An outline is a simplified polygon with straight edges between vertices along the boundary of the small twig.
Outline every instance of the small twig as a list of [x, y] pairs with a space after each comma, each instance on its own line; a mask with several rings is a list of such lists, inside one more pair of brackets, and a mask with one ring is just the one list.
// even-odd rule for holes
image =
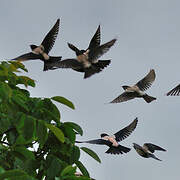
[[10, 146], [10, 144], [6, 142], [2, 141], [0, 141], [1, 144], [5, 144], [9, 146]]

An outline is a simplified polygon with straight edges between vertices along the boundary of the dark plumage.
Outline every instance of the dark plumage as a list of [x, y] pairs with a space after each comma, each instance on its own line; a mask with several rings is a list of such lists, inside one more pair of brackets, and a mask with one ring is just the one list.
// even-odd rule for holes
[[133, 146], [137, 153], [141, 156], [145, 158], [150, 158], [150, 157], [155, 159], [161, 161], [160, 159], [156, 157], [153, 153], [156, 151], [154, 150], [163, 151], [167, 151], [159, 146], [155, 145], [151, 143], [146, 143], [142, 146], [139, 145], [135, 143], [133, 143]]
[[52, 68], [53, 69], [52, 63], [58, 62], [60, 61], [62, 57], [60, 56], [49, 56], [48, 54], [52, 48], [54, 44], [58, 34], [59, 29], [60, 19], [58, 19], [55, 24], [45, 37], [42, 42], [41, 45], [38, 46], [34, 45], [30, 45], [32, 52], [27, 53], [17, 57], [11, 60], [13, 60], [24, 61], [40, 59], [41, 60], [44, 62], [44, 68], [43, 70], [45, 71]]
[[104, 54], [113, 46], [116, 41], [116, 39], [114, 39], [102, 45], [100, 45], [100, 26], [98, 26], [98, 28], [96, 32], [91, 40], [87, 49], [85, 50], [80, 50], [72, 44], [68, 43], [68, 47], [76, 53], [76, 59], [67, 59], [60, 61], [62, 62], [54, 63], [54, 67], [57, 68], [70, 68], [76, 71], [80, 72], [84, 72], [84, 78], [87, 78], [96, 73], [98, 73], [100, 72], [106, 67], [110, 64], [111, 60], [99, 60], [100, 57]]
[[180, 94], [180, 84], [178, 85], [167, 93], [166, 95], [169, 96], [179, 96]]
[[126, 153], [130, 151], [130, 148], [128, 148], [117, 143], [127, 138], [132, 132], [133, 132], [137, 125], [138, 119], [136, 118], [133, 122], [126, 127], [122, 129], [116, 133], [114, 135], [110, 136], [109, 135], [104, 133], [102, 134], [101, 135], [101, 139], [98, 139], [86, 141], [76, 141], [76, 143], [86, 143], [102, 145], [106, 145], [110, 148], [104, 153], [117, 154], [121, 154]]
[[154, 82], [155, 78], [155, 72], [152, 68], [149, 73], [141, 80], [138, 82], [133, 86], [122, 86], [125, 91], [125, 92], [120, 95], [112, 101], [109, 103], [118, 103], [130, 100], [136, 98], [142, 98], [148, 103], [149, 103], [154, 100], [156, 100], [156, 98], [148, 95], [142, 91], [144, 91], [147, 90], [152, 84]]

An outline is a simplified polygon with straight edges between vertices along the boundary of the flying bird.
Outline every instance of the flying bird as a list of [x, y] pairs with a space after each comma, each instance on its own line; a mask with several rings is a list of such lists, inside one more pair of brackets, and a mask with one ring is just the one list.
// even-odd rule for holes
[[166, 150], [156, 145], [150, 143], [146, 143], [142, 146], [139, 145], [135, 143], [133, 143], [133, 146], [137, 153], [141, 156], [145, 158], [153, 158], [157, 160], [162, 161], [153, 154], [155, 151], [156, 150], [162, 151], [166, 151]]
[[169, 96], [179, 96], [180, 94], [180, 84], [178, 85], [167, 93], [166, 95]]
[[99, 60], [100, 57], [104, 54], [113, 46], [117, 39], [113, 39], [110, 41], [102, 45], [100, 45], [100, 25], [99, 25], [94, 35], [89, 44], [88, 48], [85, 50], [80, 50], [72, 44], [68, 43], [69, 48], [75, 52], [77, 57], [75, 58], [77, 59], [66, 59], [54, 64], [55, 67], [58, 68], [70, 68], [76, 71], [80, 72], [84, 72], [84, 78], [87, 78], [96, 73], [98, 73], [100, 72], [106, 67], [110, 64], [111, 60]]
[[109, 103], [118, 103], [130, 100], [136, 98], [142, 98], [148, 103], [149, 103], [154, 100], [156, 100], [156, 98], [148, 95], [149, 94], [144, 93], [144, 91], [148, 89], [151, 86], [155, 79], [155, 72], [152, 68], [149, 73], [141, 80], [134, 85], [132, 86], [128, 86], [126, 85], [121, 87], [126, 91], [120, 95], [112, 101]]
[[76, 143], [86, 143], [102, 145], [106, 145], [110, 148], [104, 153], [117, 154], [121, 154], [129, 152], [131, 149], [127, 147], [123, 146], [118, 143], [126, 138], [133, 132], [137, 125], [138, 119], [136, 118], [133, 122], [126, 127], [117, 132], [113, 135], [109, 135], [105, 133], [102, 133], [101, 135], [101, 139], [98, 139], [86, 141], [76, 141]]
[[13, 59], [12, 60], [24, 61], [40, 59], [41, 60], [44, 62], [44, 68], [43, 70], [45, 71], [49, 69], [53, 69], [53, 68], [52, 64], [60, 61], [62, 57], [60, 56], [49, 56], [48, 54], [52, 48], [54, 44], [58, 34], [59, 29], [60, 19], [57, 19], [56, 23], [55, 24], [45, 37], [42, 42], [39, 46], [35, 45], [34, 44], [30, 45], [30, 47], [32, 51], [28, 53], [24, 54]]

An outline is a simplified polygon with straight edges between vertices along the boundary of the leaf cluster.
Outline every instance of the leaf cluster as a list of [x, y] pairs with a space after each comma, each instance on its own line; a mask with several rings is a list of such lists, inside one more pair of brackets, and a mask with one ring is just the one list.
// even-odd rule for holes
[[[61, 122], [61, 116], [59, 110], [53, 101], [63, 104], [75, 110], [75, 108], [72, 102], [65, 98], [60, 96], [55, 96], [50, 98], [32, 97], [30, 96], [30, 92], [26, 89], [22, 88], [22, 84], [26, 87], [30, 86], [35, 88], [35, 81], [28, 77], [19, 75], [21, 69], [22, 70], [28, 72], [23, 64], [19, 62], [13, 62], [2, 62], [0, 65], [0, 179], [15, 180], [43, 180], [41, 179], [50, 180], [89, 180], [90, 178], [88, 171], [80, 160], [80, 149], [82, 150], [99, 162], [100, 160], [96, 153], [89, 149], [84, 147], [80, 148], [75, 145], [76, 135], [83, 135], [83, 130], [78, 124], [71, 122]], [[81, 177], [74, 176], [77, 168], [83, 173]]]

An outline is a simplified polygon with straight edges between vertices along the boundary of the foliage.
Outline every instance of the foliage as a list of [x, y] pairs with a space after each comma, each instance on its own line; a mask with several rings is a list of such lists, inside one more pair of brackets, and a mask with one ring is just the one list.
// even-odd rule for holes
[[[27, 89], [23, 89], [21, 85], [35, 87], [35, 81], [28, 77], [17, 75], [21, 70], [27, 71], [27, 70], [22, 63], [13, 61], [14, 62], [2, 62], [0, 65], [0, 179], [16, 180], [40, 180], [44, 179], [49, 180], [86, 180], [90, 179], [88, 171], [80, 160], [80, 148], [75, 145], [76, 135], [83, 135], [83, 130], [78, 124], [71, 122], [61, 122], [61, 118], [60, 113], [53, 101], [55, 101], [65, 105], [73, 109], [75, 108], [72, 102], [61, 96], [56, 96], [51, 98], [31, 97], [30, 93]], [[100, 163], [100, 160], [96, 153], [86, 147], [81, 149]], [[83, 175], [80, 177], [76, 177], [75, 173], [78, 166]]]

